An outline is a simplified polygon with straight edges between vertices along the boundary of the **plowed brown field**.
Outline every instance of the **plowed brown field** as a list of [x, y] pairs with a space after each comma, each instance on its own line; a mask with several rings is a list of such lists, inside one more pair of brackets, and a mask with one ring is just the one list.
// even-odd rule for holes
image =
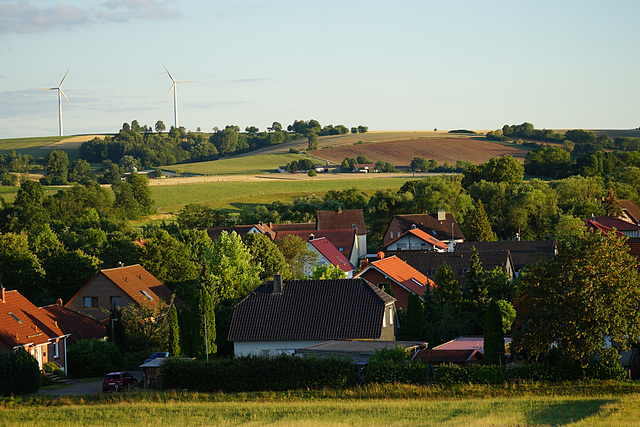
[[384, 142], [346, 146], [324, 149], [312, 152], [314, 156], [334, 162], [339, 163], [346, 157], [355, 158], [359, 155], [365, 155], [375, 162], [380, 160], [388, 162], [396, 166], [408, 166], [413, 158], [417, 156], [429, 159], [435, 159], [440, 164], [447, 162], [454, 163], [458, 160], [468, 161], [476, 164], [486, 162], [492, 157], [497, 156], [510, 155], [522, 162], [527, 152], [528, 148], [517, 145], [509, 145], [473, 138], [452, 138], [426, 138], [414, 140]]

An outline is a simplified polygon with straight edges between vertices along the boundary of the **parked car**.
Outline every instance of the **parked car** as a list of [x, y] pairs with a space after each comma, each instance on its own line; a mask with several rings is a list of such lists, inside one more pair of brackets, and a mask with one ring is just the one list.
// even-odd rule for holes
[[121, 391], [125, 391], [132, 387], [139, 385], [137, 379], [127, 372], [122, 372], [112, 372], [107, 374], [103, 381], [102, 388], [103, 392], [114, 391], [116, 392]]
[[165, 358], [169, 357], [169, 353], [167, 352], [153, 352], [145, 361], [146, 364], [152, 360], [159, 358]]

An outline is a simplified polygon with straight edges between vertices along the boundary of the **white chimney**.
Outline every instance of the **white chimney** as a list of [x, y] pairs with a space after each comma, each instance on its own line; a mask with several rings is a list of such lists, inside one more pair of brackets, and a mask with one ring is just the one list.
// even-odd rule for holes
[[437, 211], [437, 217], [438, 221], [445, 221], [446, 219], [446, 211], [441, 209]]

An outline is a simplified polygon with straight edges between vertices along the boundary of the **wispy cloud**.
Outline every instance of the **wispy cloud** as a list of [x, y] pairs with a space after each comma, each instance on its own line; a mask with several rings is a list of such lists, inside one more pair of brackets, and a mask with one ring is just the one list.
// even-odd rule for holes
[[170, 7], [174, 0], [108, 0], [97, 8], [72, 6], [66, 3], [58, 3], [50, 7], [41, 7], [32, 5], [28, 0], [10, 1], [0, 0], [0, 34], [44, 33], [61, 29], [70, 29], [91, 24], [109, 22], [125, 22], [137, 20], [157, 20], [174, 19], [180, 16], [180, 12]]
[[237, 83], [241, 84], [248, 83], [254, 83], [264, 81], [268, 79], [266, 78], [244, 78], [242, 79], [237, 79], [231, 80], [231, 83]]

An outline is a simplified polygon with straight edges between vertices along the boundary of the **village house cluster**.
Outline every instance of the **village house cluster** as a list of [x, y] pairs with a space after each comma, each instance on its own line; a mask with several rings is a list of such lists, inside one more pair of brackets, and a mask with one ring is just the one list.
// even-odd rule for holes
[[[554, 240], [526, 241], [467, 242], [454, 217], [443, 211], [427, 214], [395, 215], [384, 233], [383, 245], [376, 254], [367, 254], [367, 231], [362, 210], [318, 210], [315, 222], [288, 224], [252, 224], [206, 230], [213, 241], [224, 231], [237, 233], [240, 237], [259, 232], [275, 242], [290, 234], [306, 240], [309, 250], [317, 255], [313, 263], [304, 267], [309, 275], [315, 267], [326, 265], [336, 266], [345, 273], [345, 279], [321, 280], [285, 280], [278, 274], [258, 287], [235, 306], [228, 336], [236, 355], [260, 355], [271, 356], [281, 354], [345, 355], [362, 364], [377, 350], [402, 346], [413, 351], [415, 356], [436, 365], [444, 363], [468, 364], [483, 362], [483, 337], [460, 337], [448, 343], [431, 348], [428, 343], [416, 341], [396, 341], [398, 326], [398, 310], [407, 310], [410, 296], [415, 294], [422, 298], [433, 289], [435, 272], [443, 262], [450, 267], [461, 289], [465, 288], [471, 255], [475, 250], [485, 269], [498, 268], [510, 278], [516, 277], [527, 265], [548, 259], [557, 253]], [[33, 355], [41, 368], [48, 362], [53, 362], [67, 372], [67, 344], [90, 338], [107, 339], [109, 326], [109, 311], [114, 308], [172, 302], [179, 310], [187, 304], [140, 265], [121, 265], [98, 271], [70, 300], [38, 308], [16, 291], [0, 289], [0, 352], [12, 352], [21, 347]], [[640, 207], [627, 200], [621, 201], [622, 213], [621, 218], [593, 217], [585, 221], [585, 227], [607, 232], [614, 229], [621, 235], [627, 236], [632, 255], [640, 256]], [[511, 340], [505, 335], [505, 344]]]

